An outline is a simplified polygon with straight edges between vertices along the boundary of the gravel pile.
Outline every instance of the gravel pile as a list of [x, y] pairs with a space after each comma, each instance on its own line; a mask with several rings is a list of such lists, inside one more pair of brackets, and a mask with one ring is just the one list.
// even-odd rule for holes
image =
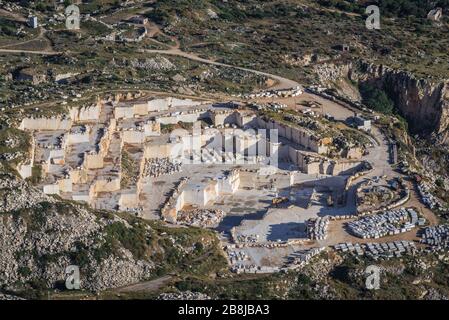
[[177, 293], [164, 293], [160, 294], [157, 298], [157, 300], [212, 300], [210, 297], [202, 293], [187, 291], [183, 292]]

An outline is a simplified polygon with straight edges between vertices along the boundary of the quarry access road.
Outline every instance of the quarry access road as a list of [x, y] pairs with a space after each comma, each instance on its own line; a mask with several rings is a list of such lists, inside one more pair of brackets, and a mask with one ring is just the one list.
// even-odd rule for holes
[[298, 82], [276, 75], [261, 71], [243, 67], [236, 66], [224, 63], [218, 62], [213, 60], [202, 58], [196, 55], [196, 54], [184, 52], [177, 48], [171, 48], [173, 49], [163, 50], [151, 49], [143, 50], [141, 51], [148, 53], [156, 53], [166, 55], [170, 55], [182, 57], [191, 60], [207, 64], [218, 66], [231, 68], [240, 70], [268, 77], [275, 80], [276, 84], [270, 87], [269, 89], [275, 90], [290, 89], [301, 85]]
[[148, 281], [142, 282], [119, 288], [118, 287], [115, 291], [126, 293], [124, 292], [136, 292], [143, 291], [147, 292], [151, 291], [155, 291], [159, 289], [172, 279], [172, 275], [167, 275], [162, 277]]
[[5, 45], [0, 46], [0, 48], [5, 49], [3, 48], [13, 47], [30, 43], [37, 40], [42, 39], [45, 34], [46, 31], [41, 27], [39, 29], [39, 34], [34, 38], [21, 42], [13, 43]]
[[61, 54], [61, 52], [49, 51], [38, 51], [22, 50], [4, 49], [0, 49], [0, 53], [24, 53], [28, 54], [47, 55], [57, 55]]

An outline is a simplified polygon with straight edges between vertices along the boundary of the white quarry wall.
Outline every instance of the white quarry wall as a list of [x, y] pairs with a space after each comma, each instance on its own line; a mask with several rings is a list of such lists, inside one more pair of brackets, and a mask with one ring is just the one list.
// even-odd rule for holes
[[217, 180], [217, 190], [219, 194], [231, 194], [235, 193], [238, 189], [240, 184], [240, 175], [238, 171], [234, 170], [227, 176], [218, 177]]
[[41, 117], [43, 118], [24, 118], [21, 123], [19, 128], [22, 130], [28, 130], [32, 131], [47, 130], [51, 131], [54, 130], [69, 130], [72, 125], [72, 121], [69, 119], [64, 119], [56, 117], [48, 118]]
[[70, 172], [70, 177], [73, 183], [76, 184], [80, 184], [87, 183], [88, 181], [88, 175], [86, 170], [82, 169], [76, 169], [71, 171]]
[[144, 152], [144, 158], [146, 159], [163, 158], [170, 157], [171, 153], [171, 148], [169, 143], [165, 143], [167, 144], [151, 144], [145, 145]]
[[79, 194], [74, 194], [72, 195], [72, 199], [75, 201], [80, 201], [89, 203], [90, 202], [90, 198], [89, 194], [81, 193]]
[[33, 166], [32, 164], [28, 164], [26, 165], [19, 165], [18, 167], [18, 171], [23, 180], [24, 179], [28, 178], [32, 176], [32, 170]]
[[43, 190], [45, 194], [52, 195], [59, 195], [60, 191], [59, 186], [58, 184], [53, 184], [51, 185], [45, 185]]
[[61, 169], [61, 165], [57, 164], [46, 163], [46, 164], [42, 166], [46, 174], [57, 174]]
[[164, 125], [171, 124], [177, 124], [178, 122], [177, 117], [175, 116], [161, 116], [156, 119], [159, 123]]
[[310, 130], [293, 127], [274, 121], [267, 122], [261, 118], [257, 118], [257, 123], [260, 128], [273, 129], [277, 129], [280, 137], [283, 137], [308, 149], [319, 154], [323, 154], [327, 153], [328, 149], [327, 145], [319, 145], [319, 142]]
[[184, 196], [184, 192], [181, 192], [176, 200], [175, 207], [176, 212], [177, 212], [183, 208], [185, 204]]
[[226, 124], [237, 124], [236, 115], [238, 114], [234, 112], [233, 113], [229, 112], [214, 112], [216, 113], [211, 113], [208, 118], [211, 118], [212, 122], [215, 126], [219, 126], [219, 125], [223, 126]]
[[194, 101], [190, 99], [182, 99], [172, 98], [168, 98], [169, 103], [171, 107], [188, 106], [195, 106], [200, 104], [200, 102]]
[[63, 149], [52, 149], [51, 151], [50, 149], [48, 156], [48, 160], [55, 158], [57, 158], [64, 157], [65, 153]]
[[129, 119], [134, 117], [134, 111], [133, 107], [118, 107], [114, 108], [114, 118], [117, 119]]
[[248, 126], [256, 125], [257, 123], [257, 118], [255, 114], [249, 114], [238, 112], [237, 113], [236, 118], [238, 126], [245, 128]]
[[169, 99], [156, 99], [148, 101], [148, 112], [151, 112], [164, 111], [168, 110], [170, 104], [168, 100]]
[[179, 157], [183, 155], [184, 151], [184, 145], [182, 141], [173, 143], [155, 144], [149, 144], [145, 145], [144, 152], [144, 158], [146, 159], [163, 158], [167, 158], [174, 159]]
[[67, 178], [69, 179], [64, 179], [58, 180], [58, 186], [60, 191], [66, 193], [70, 193], [73, 191], [72, 188], [73, 187], [72, 180], [71, 178]]
[[143, 103], [145, 104], [135, 104], [132, 106], [134, 115], [143, 116], [148, 114], [149, 112], [149, 108], [148, 103]]
[[127, 208], [133, 208], [137, 207], [139, 202], [139, 198], [137, 193], [123, 193], [120, 195], [119, 204], [120, 208], [124, 209]]
[[203, 206], [204, 204], [204, 189], [202, 188], [194, 188], [190, 186], [188, 186], [183, 190], [184, 204], [185, 205], [189, 205], [187, 204], [194, 205], [199, 205]]
[[[142, 116], [146, 115], [151, 112], [156, 112], [167, 111], [171, 107], [194, 106], [201, 104], [200, 102], [194, 101], [190, 99], [180, 99], [169, 97], [168, 98], [156, 99], [150, 100], [145, 103], [136, 103], [129, 107], [117, 107], [114, 109], [115, 117], [116, 119], [123, 118], [127, 119], [136, 116]], [[177, 121], [182, 121], [181, 119]]]
[[123, 135], [122, 138], [124, 143], [133, 144], [140, 144], [144, 143], [145, 139], [145, 133], [141, 131], [133, 131], [129, 130], [127, 131], [123, 131]]
[[145, 136], [158, 136], [161, 134], [161, 130], [160, 123], [155, 121], [151, 121], [143, 125], [144, 128]]
[[[219, 195], [219, 191], [221, 182], [214, 180], [210, 180], [209, 182], [197, 184], [192, 184], [186, 185], [182, 192], [183, 196], [182, 202], [183, 206], [188, 204], [193, 205], [200, 206], [204, 206], [211, 201], [215, 201]], [[237, 182], [235, 180], [233, 185], [229, 184], [229, 190], [232, 190], [235, 186]]]
[[102, 107], [102, 102], [98, 102], [96, 105], [88, 106], [80, 108], [76, 107], [70, 109], [70, 115], [74, 122], [84, 122], [95, 121], [99, 120]]
[[119, 191], [120, 189], [120, 181], [119, 177], [114, 179], [100, 180], [96, 180], [93, 186], [94, 193], [105, 192], [110, 192]]
[[176, 124], [179, 122], [193, 123], [197, 121], [201, 118], [204, 113], [205, 112], [194, 112], [192, 113], [186, 113], [175, 115], [170, 116], [170, 115], [158, 117], [157, 120], [159, 123], [167, 125], [168, 124]]

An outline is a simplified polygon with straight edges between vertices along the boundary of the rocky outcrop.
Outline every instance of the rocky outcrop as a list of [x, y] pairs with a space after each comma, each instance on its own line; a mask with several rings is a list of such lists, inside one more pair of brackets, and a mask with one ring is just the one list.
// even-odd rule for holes
[[185, 291], [186, 292], [174, 293], [164, 293], [160, 294], [157, 298], [157, 300], [211, 300], [211, 299], [208, 295], [201, 293], [197, 292]]
[[433, 135], [438, 138], [440, 142], [449, 143], [449, 80], [437, 81], [429, 78], [423, 79], [419, 79], [409, 72], [393, 69], [383, 65], [377, 65], [363, 61], [353, 61], [340, 64], [334, 63], [328, 63], [317, 65], [314, 68], [317, 75], [321, 83], [326, 85], [339, 79], [344, 78], [361, 83], [369, 83], [385, 91], [394, 102], [399, 111], [408, 122], [411, 132], [424, 135]]
[[[3, 210], [13, 208], [13, 211], [8, 210], [1, 212], [0, 229], [0, 286], [13, 291], [25, 288], [27, 283], [34, 283], [39, 280], [43, 287], [53, 288], [59, 283], [64, 283], [66, 266], [79, 265], [82, 289], [93, 291], [99, 291], [108, 288], [122, 286], [145, 279], [152, 275], [154, 264], [150, 261], [137, 260], [129, 250], [118, 244], [114, 251], [109, 247], [108, 228], [112, 223], [119, 223], [128, 228], [133, 228], [124, 220], [117, 217], [110, 219], [96, 216], [83, 206], [59, 203], [55, 201], [47, 201], [46, 197], [29, 187], [22, 181], [10, 176], [6, 184], [4, 179], [0, 185], [10, 188], [24, 187], [16, 203], [14, 198], [4, 198]], [[6, 189], [0, 189], [4, 195]]]
[[409, 72], [394, 70], [382, 65], [377, 66], [366, 62], [357, 63], [355, 68], [351, 69], [349, 76], [353, 80], [369, 82], [383, 89], [388, 94], [402, 114], [407, 120], [412, 131], [418, 133], [429, 134], [434, 133], [438, 135], [445, 134], [449, 128], [449, 80], [443, 81], [436, 81], [428, 79], [419, 79]]
[[197, 260], [196, 244], [201, 242], [205, 250], [213, 250], [217, 245], [218, 241], [212, 234], [205, 231], [190, 233], [188, 228], [178, 231], [173, 231], [158, 224], [154, 226], [150, 223], [124, 214], [119, 215], [107, 212], [96, 212], [84, 205], [59, 200], [44, 195], [24, 181], [11, 174], [1, 174], [0, 181], [1, 208], [0, 213], [0, 292], [17, 293], [54, 288], [65, 289], [66, 268], [71, 265], [79, 266], [81, 289], [96, 292], [110, 288], [120, 287], [146, 280], [154, 274], [157, 267], [168, 264], [166, 253], [177, 257], [176, 263], [183, 261], [193, 266]]
[[38, 203], [45, 201], [50, 202], [54, 202], [54, 199], [47, 196], [41, 192], [36, 189], [29, 187], [27, 183], [21, 180], [13, 179], [11, 175], [4, 174], [0, 174], [0, 212], [6, 212], [14, 210], [18, 210], [32, 207]]
[[0, 293], [0, 300], [7, 300], [11, 301], [14, 300], [23, 300], [25, 299], [15, 296], [11, 295], [3, 294]]

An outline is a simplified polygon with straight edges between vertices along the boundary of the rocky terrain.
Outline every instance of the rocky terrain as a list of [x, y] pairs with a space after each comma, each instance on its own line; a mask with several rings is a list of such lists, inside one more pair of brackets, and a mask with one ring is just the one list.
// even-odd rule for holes
[[352, 72], [351, 78], [354, 80], [371, 82], [388, 93], [395, 103], [400, 112], [408, 122], [412, 132], [428, 134], [435, 134], [441, 137], [442, 141], [449, 143], [449, 80], [444, 80], [438, 81], [427, 79], [418, 78], [409, 72], [395, 70], [385, 66], [366, 63], [360, 63], [356, 72]]
[[[209, 233], [200, 231], [190, 234], [188, 229], [177, 231], [166, 231], [157, 225], [153, 227], [144, 222], [126, 215], [121, 216], [102, 212], [95, 212], [82, 205], [58, 201], [43, 195], [25, 182], [12, 175], [5, 174], [0, 177], [0, 192], [2, 199], [0, 231], [1, 236], [0, 255], [0, 289], [7, 292], [27, 293], [26, 296], [52, 288], [64, 289], [66, 266], [75, 265], [80, 267], [81, 289], [94, 292], [135, 283], [152, 277], [162, 266], [168, 270], [171, 263], [179, 263], [184, 260], [198, 258], [198, 254], [216, 249], [216, 241]], [[196, 250], [198, 241], [202, 243], [201, 252]], [[167, 255], [175, 258], [171, 262]]]
[[410, 72], [394, 69], [384, 65], [377, 65], [369, 62], [358, 60], [341, 63], [328, 63], [317, 65], [314, 68], [322, 85], [333, 86], [338, 80], [347, 79], [355, 84], [366, 83], [373, 85], [386, 92], [393, 101], [400, 114], [406, 119], [412, 132], [422, 134], [426, 136], [434, 134], [441, 143], [449, 143], [449, 80], [436, 81], [435, 79], [418, 78]]
[[[305, 85], [318, 84], [336, 90], [354, 100], [362, 101], [359, 89], [360, 84], [368, 84], [384, 91], [394, 103], [395, 114], [405, 119], [411, 134], [424, 138], [416, 153], [427, 172], [438, 172], [441, 193], [447, 197], [449, 129], [449, 95], [447, 41], [447, 8], [441, 23], [427, 23], [426, 15], [431, 6], [428, 0], [420, 13], [408, 12], [407, 17], [392, 12], [382, 23], [382, 30], [372, 32], [365, 29], [364, 1], [263, 1], [249, 0], [207, 1], [148, 1], [148, 9], [141, 12], [157, 25], [157, 33], [179, 39], [179, 48], [149, 38], [139, 45], [93, 42], [99, 25], [84, 23], [79, 37], [53, 27], [39, 35], [28, 27], [26, 39], [18, 39], [19, 22], [9, 25], [11, 35], [0, 29], [0, 39], [6, 53], [0, 57], [0, 100], [2, 109], [0, 131], [0, 299], [41, 298], [48, 292], [65, 292], [65, 268], [70, 265], [79, 265], [82, 291], [95, 292], [121, 287], [173, 273], [180, 277], [168, 293], [154, 295], [162, 300], [223, 298], [330, 299], [369, 299], [378, 298], [445, 299], [449, 297], [448, 254], [425, 254], [383, 262], [382, 290], [368, 293], [364, 286], [364, 269], [372, 261], [326, 252], [300, 271], [264, 276], [246, 275], [239, 277], [219, 273], [227, 266], [214, 233], [197, 228], [168, 227], [158, 222], [147, 222], [125, 214], [94, 210], [84, 205], [45, 195], [28, 182], [17, 178], [12, 169], [3, 167], [3, 163], [22, 163], [28, 147], [11, 127], [15, 117], [38, 113], [47, 114], [63, 112], [62, 104], [77, 105], [79, 97], [88, 100], [104, 91], [128, 87], [155, 90], [173, 91], [185, 94], [224, 93], [247, 93], [265, 86], [268, 77], [229, 67], [209, 65], [180, 56], [142, 52], [141, 48], [187, 52], [215, 61], [281, 75]], [[49, 81], [34, 85], [14, 81], [11, 77], [18, 66], [31, 67], [44, 74], [81, 74], [57, 85]], [[17, 2], [12, 8], [23, 15], [37, 12], [42, 22], [56, 12], [25, 0], [26, 8]], [[64, 52], [57, 56], [11, 55], [8, 49], [38, 49], [40, 40], [50, 52]], [[89, 1], [98, 7], [96, 17], [124, 9]], [[349, 44], [348, 53], [335, 48], [343, 44]], [[397, 10], [401, 12], [406, 1], [402, 1]], [[380, 1], [382, 11], [387, 1]], [[346, 7], [334, 4], [345, 3]]]
[[[264, 275], [257, 276], [253, 275], [241, 276], [238, 280], [239, 285], [235, 287], [235, 282], [231, 279], [218, 279], [212, 281], [189, 278], [175, 284], [176, 289], [206, 294], [215, 299], [252, 299], [256, 298], [273, 299], [330, 299], [334, 300], [345, 299], [400, 299], [423, 300], [446, 300], [449, 296], [447, 288], [447, 254], [432, 254], [421, 252], [414, 256], [398, 259], [391, 259], [383, 261], [372, 261], [345, 254], [338, 254], [331, 252], [325, 252], [314, 258], [312, 262], [296, 271], [282, 274]], [[373, 264], [380, 267], [380, 290], [366, 290], [366, 267]]]
[[208, 296], [204, 294], [196, 292], [186, 291], [187, 292], [175, 293], [163, 293], [158, 296], [158, 300], [208, 300], [212, 299]]

